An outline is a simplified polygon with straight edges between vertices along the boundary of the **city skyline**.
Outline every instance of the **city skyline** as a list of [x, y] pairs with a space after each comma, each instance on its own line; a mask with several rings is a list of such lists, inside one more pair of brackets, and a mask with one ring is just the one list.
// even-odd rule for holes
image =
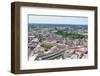
[[84, 59], [88, 58], [88, 40], [88, 18], [86, 17], [82, 17], [76, 16], [78, 17], [66, 16], [49, 16], [31, 15], [29, 16], [28, 29], [28, 58], [29, 62], [32, 58], [33, 61], [46, 60], [52, 60], [75, 59]]

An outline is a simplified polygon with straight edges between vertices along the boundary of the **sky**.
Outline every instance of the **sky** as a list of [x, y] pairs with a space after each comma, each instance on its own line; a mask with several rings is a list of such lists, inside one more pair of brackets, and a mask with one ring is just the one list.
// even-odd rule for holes
[[46, 24], [77, 24], [84, 25], [88, 25], [88, 17], [84, 17], [74, 16], [49, 16], [35, 15], [29, 15], [28, 23], [39, 23], [43, 24], [41, 23]]

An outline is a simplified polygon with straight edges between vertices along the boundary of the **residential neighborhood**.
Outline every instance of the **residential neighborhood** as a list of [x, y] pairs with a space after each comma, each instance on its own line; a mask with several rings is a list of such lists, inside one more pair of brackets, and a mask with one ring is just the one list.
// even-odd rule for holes
[[29, 24], [28, 31], [28, 57], [29, 61], [31, 57], [32, 60], [38, 60], [36, 61], [43, 60], [51, 60], [68, 59], [84, 59], [88, 57], [88, 47], [87, 49], [88, 41], [88, 32], [87, 34], [88, 30], [87, 25], [78, 25], [58, 24], [59, 25], [55, 24]]

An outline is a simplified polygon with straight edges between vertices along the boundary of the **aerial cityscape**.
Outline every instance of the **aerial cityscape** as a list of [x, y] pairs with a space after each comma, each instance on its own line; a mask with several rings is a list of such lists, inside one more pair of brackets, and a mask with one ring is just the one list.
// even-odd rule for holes
[[60, 17], [38, 16], [29, 16], [28, 31], [28, 59], [31, 60], [35, 61], [44, 60], [62, 60], [67, 59], [65, 60], [70, 59], [84, 59], [88, 58], [88, 22], [87, 18], [83, 17]]

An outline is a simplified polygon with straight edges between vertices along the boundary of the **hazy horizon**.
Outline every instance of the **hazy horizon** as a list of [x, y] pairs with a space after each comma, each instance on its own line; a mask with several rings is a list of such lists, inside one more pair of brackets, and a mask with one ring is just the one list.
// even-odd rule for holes
[[88, 17], [72, 16], [44, 16], [40, 15], [42, 16], [38, 15], [31, 15], [27, 18], [29, 18], [28, 23], [29, 24], [66, 24], [79, 25], [88, 25]]

